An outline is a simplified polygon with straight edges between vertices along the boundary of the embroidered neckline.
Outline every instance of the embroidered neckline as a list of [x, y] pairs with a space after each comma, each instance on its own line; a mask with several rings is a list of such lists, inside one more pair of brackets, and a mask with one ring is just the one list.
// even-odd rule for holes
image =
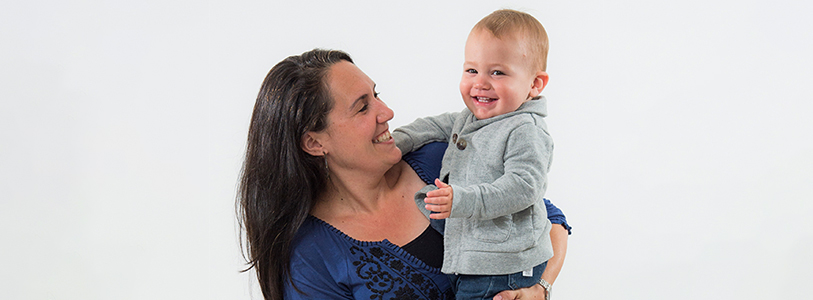
[[431, 266], [409, 253], [399, 246], [396, 245], [386, 239], [379, 241], [363, 241], [353, 238], [321, 219], [312, 215], [308, 215], [308, 218], [325, 228], [346, 240], [352, 243], [362, 247], [382, 246], [391, 250], [401, 257], [407, 260], [408, 262], [432, 272], [439, 272], [442, 269]]

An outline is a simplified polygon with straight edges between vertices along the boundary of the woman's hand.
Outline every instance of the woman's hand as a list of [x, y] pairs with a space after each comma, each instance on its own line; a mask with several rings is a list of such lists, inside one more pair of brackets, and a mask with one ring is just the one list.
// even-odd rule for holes
[[545, 300], [545, 296], [547, 292], [543, 286], [536, 284], [531, 287], [514, 290], [509, 290], [503, 291], [497, 294], [492, 300], [511, 300], [516, 299], [531, 300], [529, 299], [538, 300]]

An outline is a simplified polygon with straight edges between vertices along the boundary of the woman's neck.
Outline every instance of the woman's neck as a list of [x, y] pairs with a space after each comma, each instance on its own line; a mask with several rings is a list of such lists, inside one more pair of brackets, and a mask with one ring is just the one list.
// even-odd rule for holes
[[430, 223], [417, 207], [413, 199], [413, 194], [425, 185], [415, 173], [405, 162], [401, 161], [386, 172], [379, 175], [375, 178], [369, 177], [366, 182], [358, 179], [366, 178], [361, 173], [351, 176], [331, 174], [332, 182], [328, 192], [318, 201], [311, 213], [316, 217], [326, 222], [352, 238], [363, 241], [381, 241], [385, 239], [399, 246], [403, 245], [413, 240], [423, 232]]
[[366, 213], [373, 214], [380, 210], [381, 202], [389, 198], [398, 185], [401, 173], [403, 168], [402, 164], [396, 164], [384, 173], [372, 174], [368, 173], [338, 170], [329, 176], [328, 187], [317, 203], [312, 214], [317, 216], [326, 214], [333, 215], [353, 214]]

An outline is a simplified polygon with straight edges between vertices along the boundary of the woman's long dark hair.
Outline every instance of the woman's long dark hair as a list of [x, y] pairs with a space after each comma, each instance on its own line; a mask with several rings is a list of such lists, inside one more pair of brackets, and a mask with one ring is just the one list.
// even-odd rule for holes
[[245, 243], [249, 266], [246, 270], [255, 269], [265, 299], [282, 299], [285, 281], [290, 280], [290, 268], [291, 246], [294, 236], [308, 215], [318, 197], [326, 188], [328, 179], [324, 158], [309, 155], [301, 149], [301, 139], [308, 131], [321, 131], [327, 126], [327, 116], [333, 105], [325, 79], [330, 66], [343, 60], [353, 63], [348, 54], [340, 51], [315, 49], [296, 56], [291, 56], [275, 65], [266, 76], [256, 100], [248, 134], [247, 149], [240, 182], [238, 201], [238, 216], [241, 227], [245, 229]]

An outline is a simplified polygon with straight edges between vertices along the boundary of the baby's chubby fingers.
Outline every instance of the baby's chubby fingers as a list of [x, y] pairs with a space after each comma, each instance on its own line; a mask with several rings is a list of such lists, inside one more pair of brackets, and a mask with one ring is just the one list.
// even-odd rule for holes
[[429, 216], [432, 219], [444, 219], [449, 217], [450, 215], [450, 211], [447, 207], [446, 205], [436, 205], [428, 204], [424, 206], [428, 210], [432, 212]]
[[453, 191], [451, 187], [438, 179], [437, 180], [436, 178], [435, 183], [438, 188], [437, 190], [430, 191], [426, 193], [427, 198], [428, 197], [444, 197], [452, 195]]
[[426, 204], [425, 207], [428, 210], [434, 212], [443, 212], [448, 211], [448, 210], [445, 205], [440, 205]]
[[450, 194], [448, 189], [440, 189], [436, 190], [430, 191], [426, 193], [426, 197], [429, 198], [447, 197]]
[[438, 178], [436, 178], [434, 182], [437, 187], [441, 189], [445, 188], [450, 187], [449, 185], [443, 182]]
[[428, 198], [427, 196], [424, 200], [425, 203], [430, 204], [439, 205], [443, 205], [447, 203], [447, 198], [443, 197], [429, 197], [427, 194]]
[[450, 216], [450, 212], [444, 212], [440, 213], [433, 213], [429, 215], [430, 219], [445, 219], [449, 217]]
[[425, 209], [435, 212], [447, 212], [451, 210], [451, 206], [450, 199], [446, 197], [428, 197], [424, 199], [425, 204], [426, 202]]
[[440, 189], [439, 189], [427, 192], [426, 195], [428, 197], [448, 197], [451, 193], [451, 189], [449, 188], [442, 188]]

